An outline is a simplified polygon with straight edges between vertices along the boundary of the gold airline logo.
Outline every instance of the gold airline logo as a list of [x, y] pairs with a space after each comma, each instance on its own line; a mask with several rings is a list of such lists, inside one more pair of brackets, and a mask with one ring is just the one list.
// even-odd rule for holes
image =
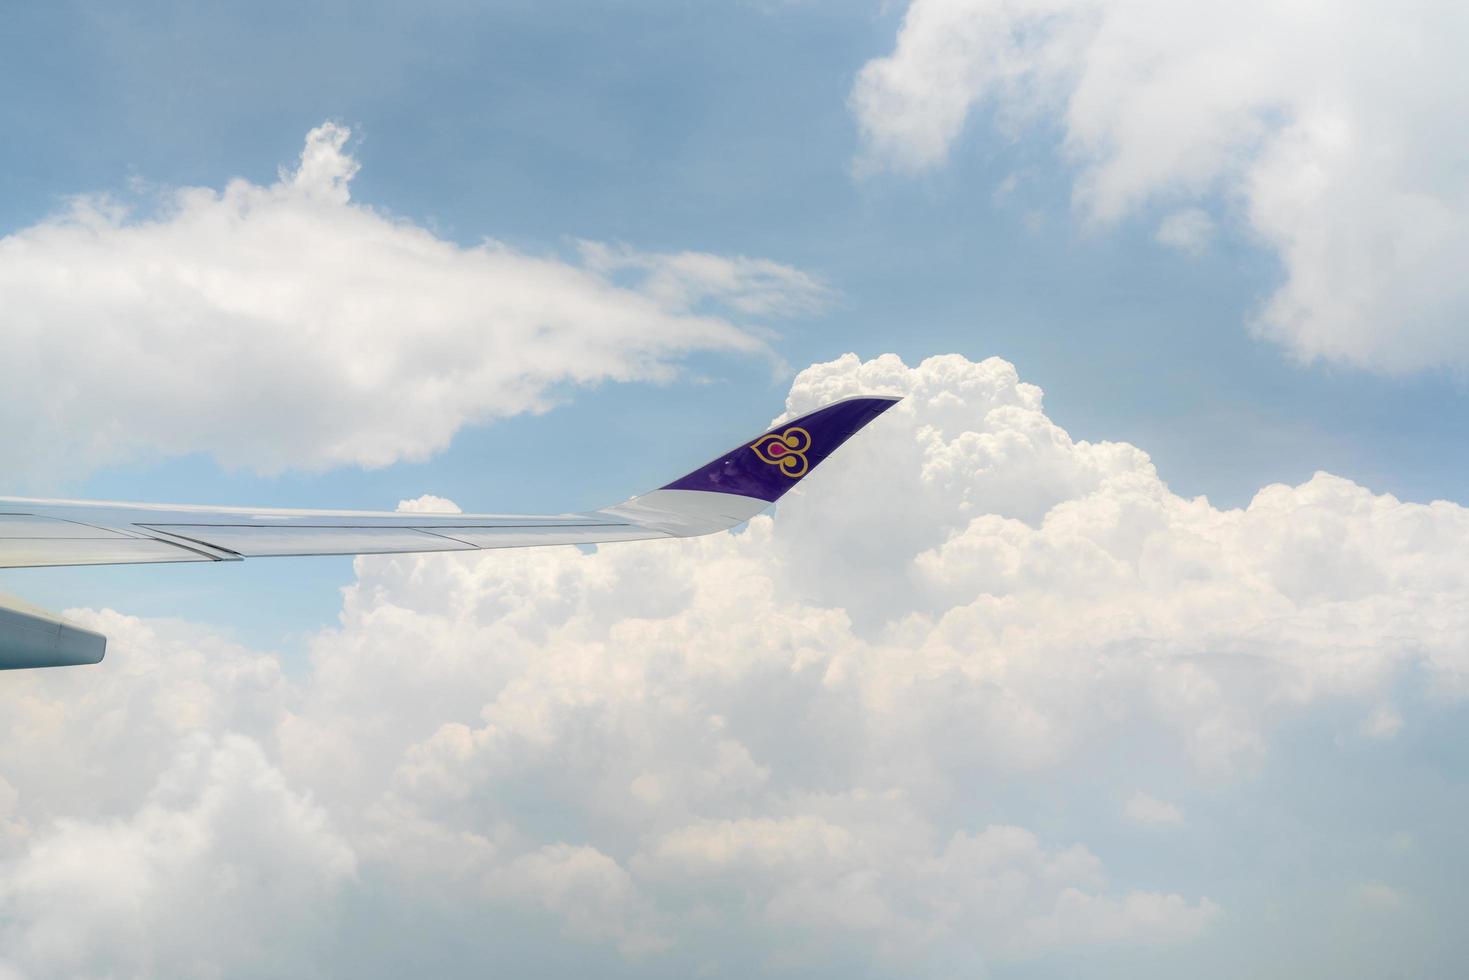
[[812, 446], [812, 438], [807, 430], [798, 426], [792, 426], [780, 433], [766, 434], [749, 446], [763, 462], [779, 467], [782, 473], [792, 479], [798, 479], [807, 473], [809, 466], [806, 454]]

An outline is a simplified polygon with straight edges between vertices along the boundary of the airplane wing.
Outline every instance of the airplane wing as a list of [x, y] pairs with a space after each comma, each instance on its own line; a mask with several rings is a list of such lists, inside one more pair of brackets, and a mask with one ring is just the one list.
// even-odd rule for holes
[[[851, 436], [899, 400], [888, 396], [864, 396], [842, 400], [780, 425], [661, 488], [596, 511], [543, 515], [325, 511], [94, 502], [0, 497], [0, 567], [230, 561], [255, 557], [453, 552], [560, 544], [585, 544], [701, 535], [732, 528], [766, 509]], [[0, 669], [100, 662], [106, 638], [22, 603], [0, 598]]]

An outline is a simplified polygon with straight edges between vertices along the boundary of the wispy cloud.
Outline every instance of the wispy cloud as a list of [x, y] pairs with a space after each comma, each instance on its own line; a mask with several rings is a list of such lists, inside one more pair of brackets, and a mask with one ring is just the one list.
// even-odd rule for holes
[[1127, 802], [1124, 808], [1125, 815], [1134, 822], [1146, 826], [1181, 826], [1184, 822], [1184, 815], [1180, 808], [1172, 804], [1154, 797], [1142, 791], [1137, 791]]
[[[8, 349], [0, 368], [0, 442], [12, 481], [34, 472], [79, 474], [111, 462], [207, 452], [225, 465], [267, 472], [421, 460], [442, 449], [464, 425], [547, 407], [554, 385], [667, 379], [683, 355], [695, 351], [769, 352], [738, 318], [811, 308], [822, 289], [798, 271], [766, 260], [687, 253], [659, 257], [587, 245], [585, 263], [527, 254], [493, 241], [465, 248], [350, 198], [359, 163], [348, 151], [348, 130], [328, 123], [309, 133], [299, 163], [267, 186], [236, 179], [222, 189], [187, 188], [165, 191], [146, 212], [99, 196], [76, 199], [63, 214], [0, 239], [0, 323]], [[612, 273], [631, 262], [649, 271], [643, 282], [617, 284]]]

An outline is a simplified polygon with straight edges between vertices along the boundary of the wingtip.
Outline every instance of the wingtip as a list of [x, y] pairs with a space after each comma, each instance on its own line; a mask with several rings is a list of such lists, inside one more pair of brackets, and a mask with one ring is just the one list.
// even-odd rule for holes
[[666, 490], [694, 490], [748, 497], [768, 502], [774, 502], [851, 437], [901, 400], [901, 395], [859, 395], [835, 401], [779, 424], [762, 435], [662, 488]]

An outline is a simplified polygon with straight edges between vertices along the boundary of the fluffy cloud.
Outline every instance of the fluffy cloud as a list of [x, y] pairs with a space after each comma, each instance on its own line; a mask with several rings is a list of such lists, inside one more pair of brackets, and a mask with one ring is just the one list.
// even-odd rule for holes
[[[854, 392], [896, 392], [906, 399], [743, 532], [682, 541], [478, 554], [359, 558], [338, 625], [314, 638], [309, 671], [288, 678], [274, 659], [224, 644], [192, 626], [78, 612], [116, 638], [101, 668], [21, 674], [0, 696], [5, 955], [21, 976], [77, 975], [106, 962], [243, 973], [237, 945], [185, 942], [160, 924], [175, 914], [204, 936], [230, 916], [243, 937], [259, 936], [306, 904], [353, 947], [370, 943], [378, 921], [472, 922], [455, 960], [467, 975], [494, 961], [533, 964], [528, 973], [686, 975], [696, 972], [963, 975], [1039, 958], [1205, 941], [1230, 908], [1223, 897], [1088, 838], [1108, 821], [1170, 826], [1165, 845], [1217, 820], [1221, 798], [1189, 799], [1190, 787], [1240, 787], [1265, 765], [1281, 730], [1303, 720], [1344, 715], [1346, 736], [1374, 746], [1404, 722], [1395, 700], [1412, 677], [1449, 702], [1464, 696], [1469, 675], [1469, 511], [1451, 503], [1407, 504], [1322, 473], [1299, 487], [1270, 486], [1237, 511], [1174, 495], [1136, 446], [1076, 441], [1044, 414], [1041, 392], [1000, 359], [931, 358], [918, 366], [848, 356], [801, 372], [786, 404], [792, 414]], [[116, 919], [109, 867], [140, 883], [124, 927], [97, 928], [78, 952], [49, 945], [72, 922]], [[310, 917], [282, 941], [306, 974], [328, 948]], [[355, 972], [392, 974], [386, 960]], [[91, 873], [107, 886], [82, 895]]]
[[[1284, 263], [1285, 281], [1261, 312], [1254, 326], [1302, 358], [1329, 358], [1389, 371], [1469, 363], [1464, 332], [1469, 296], [1459, 270], [1469, 259], [1469, 189], [1460, 163], [1469, 139], [1457, 122], [1469, 107], [1460, 41], [1469, 25], [1469, 10], [1451, 0], [1418, 0], [1406, 4], [1249, 2], [1226, 5], [1182, 4], [1161, 0], [912, 0], [892, 54], [867, 63], [851, 95], [864, 140], [863, 167], [916, 171], [942, 163], [968, 120], [983, 111], [1011, 135], [1037, 120], [1060, 127], [1066, 159], [1077, 166], [1075, 201], [1089, 219], [1106, 222], [1151, 205], [1213, 199], [1238, 204], [1239, 217]], [[1159, 237], [1174, 245], [1184, 230], [1170, 218]]]
[[348, 190], [359, 163], [347, 152], [348, 130], [328, 123], [310, 132], [298, 166], [268, 186], [235, 179], [222, 190], [187, 188], [167, 191], [146, 214], [107, 198], [77, 198], [63, 214], [0, 239], [0, 316], [9, 352], [0, 362], [0, 416], [31, 420], [0, 431], [0, 454], [35, 471], [73, 471], [149, 456], [208, 452], [228, 466], [269, 471], [423, 459], [443, 447], [466, 424], [546, 407], [558, 385], [667, 378], [680, 356], [695, 350], [763, 352], [762, 342], [719, 310], [767, 317], [812, 309], [825, 293], [811, 277], [771, 261], [699, 254], [651, 255], [587, 244], [585, 264], [520, 252], [495, 241], [463, 248], [414, 224], [352, 201]]
[[355, 862], [351, 849], [331, 832], [325, 813], [288, 788], [257, 745], [244, 737], [195, 734], [184, 740], [178, 754], [136, 812], [125, 817], [93, 820], [58, 819], [33, 839], [0, 884], [0, 909], [4, 909], [4, 957], [15, 971], [72, 976], [219, 975], [244, 971], [275, 975], [312, 972], [301, 956], [327, 944], [340, 886], [353, 874]]

